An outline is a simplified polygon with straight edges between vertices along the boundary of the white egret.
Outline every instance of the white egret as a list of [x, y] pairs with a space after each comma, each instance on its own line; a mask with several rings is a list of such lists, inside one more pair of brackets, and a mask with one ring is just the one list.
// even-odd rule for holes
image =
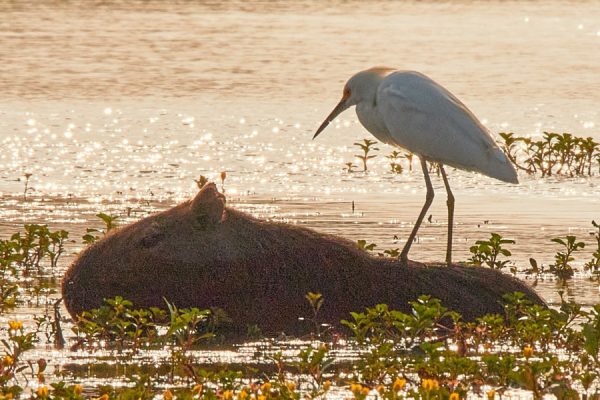
[[426, 162], [438, 163], [447, 193], [448, 219], [448, 237], [446, 255], [446, 262], [450, 265], [452, 257], [452, 237], [454, 206], [455, 201], [443, 166], [447, 165], [464, 170], [476, 172], [510, 183], [518, 183], [517, 173], [490, 133], [464, 104], [446, 89], [421, 73], [381, 67], [375, 67], [355, 74], [345, 85], [342, 99], [317, 130], [314, 139], [341, 113], [352, 106], [356, 106], [356, 112], [362, 125], [380, 141], [409, 151], [417, 155], [420, 160], [427, 188], [426, 201], [400, 255], [400, 260], [406, 263], [411, 245], [434, 197], [434, 193]]

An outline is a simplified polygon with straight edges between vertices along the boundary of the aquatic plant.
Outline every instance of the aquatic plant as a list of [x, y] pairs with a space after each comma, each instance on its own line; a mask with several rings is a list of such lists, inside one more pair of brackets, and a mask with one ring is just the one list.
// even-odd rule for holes
[[367, 244], [367, 241], [365, 240], [358, 240], [357, 243], [358, 248], [359, 248], [366, 251], [373, 251], [374, 249], [377, 245], [374, 243]]
[[351, 162], [347, 162], [349, 163], [345, 163], [346, 167], [344, 170], [348, 173], [353, 173], [354, 171], [355, 173], [354, 168], [356, 168], [358, 167]]
[[17, 243], [10, 240], [0, 240], [0, 311], [4, 311], [5, 308], [11, 308], [15, 306], [18, 294], [18, 286], [12, 279], [17, 273], [17, 262], [21, 261], [22, 255], [17, 250]]
[[27, 199], [27, 193], [30, 191], [35, 191], [35, 189], [29, 187], [29, 181], [31, 177], [34, 174], [30, 173], [25, 173], [24, 176], [24, 186], [23, 197], [23, 201], [26, 201]]
[[378, 150], [380, 149], [373, 146], [378, 143], [376, 141], [372, 141], [368, 139], [363, 139], [363, 143], [354, 143], [354, 145], [359, 147], [363, 151], [363, 155], [357, 155], [355, 156], [363, 162], [363, 171], [367, 172], [367, 161], [377, 156], [368, 154], [372, 151]]
[[65, 344], [65, 340], [62, 331], [61, 322], [60, 305], [62, 302], [62, 297], [54, 302], [52, 309], [46, 309], [46, 314], [39, 316], [34, 316], [33, 320], [35, 321], [36, 326], [36, 330], [38, 333], [38, 338], [40, 334], [44, 334], [47, 344], [53, 344], [53, 347], [58, 350], [63, 349]]
[[296, 369], [300, 377], [306, 377], [305, 379], [301, 379], [299, 383], [309, 388], [306, 392], [304, 396], [313, 399], [323, 396], [329, 389], [331, 382], [326, 385], [326, 373], [334, 364], [335, 358], [328, 356], [329, 350], [324, 344], [317, 349], [310, 346], [300, 351], [298, 355], [298, 361], [292, 364]]
[[49, 241], [47, 227], [44, 225], [26, 224], [24, 225], [25, 231], [22, 236], [20, 231], [12, 235], [10, 240], [14, 242], [15, 248], [21, 257], [18, 263], [27, 270], [35, 268], [39, 269], [42, 258], [47, 254]]
[[412, 153], [406, 150], [405, 157], [408, 161], [408, 165], [409, 171], [412, 171], [412, 167], [413, 159], [415, 155]]
[[[51, 395], [54, 400], [82, 400], [86, 397], [83, 396], [83, 387], [78, 384], [67, 385], [67, 383], [63, 381], [58, 382], [49, 384], [52, 388]], [[49, 398], [50, 393], [47, 394], [46, 398]]]
[[104, 213], [100, 213], [95, 216], [99, 218], [105, 223], [106, 230], [104, 230], [93, 228], [87, 228], [86, 230], [87, 234], [82, 237], [84, 244], [88, 245], [96, 242], [102, 238], [98, 235], [92, 235], [92, 233], [100, 233], [104, 236], [108, 232], [116, 227], [115, 221], [120, 217], [108, 215]]
[[550, 241], [560, 244], [565, 248], [564, 251], [560, 251], [555, 254], [555, 263], [549, 266], [551, 272], [563, 280], [570, 277], [574, 274], [571, 262], [575, 260], [572, 254], [581, 248], [585, 248], [585, 242], [576, 242], [576, 237], [572, 235], [566, 235], [566, 241], [560, 238], [554, 238]]
[[201, 340], [214, 336], [212, 333], [203, 333], [200, 328], [200, 324], [208, 319], [211, 310], [200, 310], [194, 307], [190, 308], [180, 309], [167, 301], [167, 305], [169, 309], [171, 320], [167, 335], [175, 339], [177, 343], [181, 348], [184, 355], [195, 343]]
[[535, 141], [528, 137], [519, 137], [511, 133], [499, 133], [504, 141], [503, 150], [508, 157], [518, 168], [531, 174], [541, 173], [542, 177], [556, 175], [566, 175], [570, 177], [579, 176], [592, 176], [594, 162], [600, 165], [600, 144], [594, 141], [591, 137], [583, 138], [567, 133], [560, 134], [556, 133], [544, 132], [542, 139]]
[[[40, 274], [44, 265], [49, 265], [52, 270], [57, 266], [60, 258], [64, 253], [69, 234], [66, 230], [61, 230], [53, 232], [48, 229], [47, 225], [24, 224], [24, 232], [14, 233], [9, 240], [0, 239], [0, 312], [7, 308], [15, 307], [19, 294], [19, 287], [17, 283], [20, 278], [21, 274], [30, 276], [36, 272]], [[53, 285], [47, 278], [27, 280], [27, 287], [38, 303], [42, 295], [46, 297], [54, 292]]]
[[320, 293], [315, 294], [315, 293], [310, 292], [305, 296], [308, 301], [311, 307], [313, 314], [311, 320], [315, 327], [315, 333], [318, 337], [320, 334], [320, 324], [318, 318], [318, 314], [321, 307], [324, 301], [324, 299]]
[[72, 347], [77, 348], [85, 346], [97, 346], [101, 341], [118, 343], [121, 348], [131, 344], [133, 353], [137, 352], [141, 342], [151, 342], [157, 338], [156, 327], [158, 323], [165, 322], [165, 312], [157, 308], [134, 310], [130, 301], [118, 296], [113, 299], [105, 299], [106, 304], [97, 309], [84, 312], [79, 315], [75, 325], [72, 329], [78, 338], [77, 343]]
[[470, 252], [473, 254], [467, 263], [478, 266], [485, 264], [493, 269], [502, 269], [510, 262], [509, 260], [499, 261], [497, 256], [502, 255], [506, 257], [510, 257], [512, 252], [502, 247], [502, 245], [509, 244], [515, 244], [515, 241], [510, 239], [505, 239], [499, 234], [491, 233], [491, 238], [488, 240], [480, 240], [476, 241], [476, 245], [470, 247]]
[[9, 398], [18, 396], [23, 390], [19, 384], [19, 379], [23, 378], [27, 381], [25, 374], [25, 370], [29, 369], [32, 375], [37, 377], [40, 382], [44, 382], [44, 374], [47, 364], [44, 359], [40, 359], [35, 363], [23, 360], [24, 353], [34, 348], [35, 344], [38, 340], [38, 330], [28, 331], [24, 326], [24, 321], [8, 320], [8, 337], [1, 339], [5, 354], [0, 364], [0, 395]]
[[398, 258], [400, 254], [400, 250], [399, 248], [396, 248], [392, 249], [384, 250], [383, 255], [386, 255], [392, 258]]
[[59, 231], [51, 232], [47, 231], [48, 236], [50, 240], [50, 244], [47, 253], [50, 259], [50, 267], [53, 269], [57, 267], [60, 256], [64, 253], [65, 249], [65, 245], [67, 241], [70, 233], [64, 230]]
[[[412, 315], [390, 310], [384, 305], [379, 305], [365, 313], [352, 313], [354, 321], [344, 323], [351, 328], [358, 343], [369, 343], [370, 350], [364, 353], [356, 364], [357, 383], [367, 387], [377, 387], [378, 392], [387, 396], [398, 395], [397, 391], [389, 388], [390, 383], [404, 378], [407, 388], [403, 395], [412, 398], [448, 398], [455, 393], [453, 398], [460, 398], [468, 392], [479, 393], [483, 384], [493, 386], [496, 392], [502, 393], [514, 385], [532, 391], [537, 398], [548, 392], [570, 397], [575, 393], [571, 387], [569, 370], [576, 367], [577, 359], [570, 363], [562, 361], [549, 350], [553, 348], [569, 348], [570, 352], [584, 358], [582, 334], [572, 329], [574, 321], [587, 315], [580, 307], [572, 303], [563, 303], [560, 311], [548, 310], [528, 302], [521, 293], [505, 296], [506, 317], [490, 315], [478, 319], [476, 323], [460, 323], [460, 316], [446, 311], [436, 300], [426, 299], [413, 303]], [[398, 336], [398, 332], [411, 331], [410, 325], [424, 327], [423, 331], [407, 343], [406, 336]], [[426, 324], [417, 324], [417, 315], [433, 317], [422, 319]], [[514, 347], [523, 349], [522, 356], [514, 356]], [[442, 319], [451, 316], [452, 325], [447, 325]], [[594, 333], [588, 347], [594, 347]], [[478, 363], [472, 356], [481, 357], [482, 364]], [[420, 380], [415, 380], [417, 370]]]
[[592, 273], [597, 274], [600, 272], [600, 224], [597, 224], [593, 219], [592, 224], [597, 231], [598, 232], [592, 232], [597, 244], [591, 260], [584, 264], [584, 269]]
[[447, 310], [441, 305], [439, 300], [424, 295], [414, 302], [410, 302], [412, 313], [406, 314], [399, 311], [389, 310], [387, 305], [381, 304], [373, 308], [367, 308], [365, 313], [351, 313], [353, 321], [341, 320], [342, 323], [351, 329], [359, 343], [364, 343], [368, 337], [375, 338], [379, 341], [389, 339], [399, 343], [405, 343], [405, 347], [410, 347], [417, 341], [428, 339], [436, 329], [438, 320], [445, 316]]
[[384, 156], [390, 160], [390, 168], [392, 173], [396, 174], [400, 174], [404, 171], [403, 170], [402, 166], [399, 164], [398, 160], [402, 157], [402, 153], [395, 151], [394, 150], [390, 156]]

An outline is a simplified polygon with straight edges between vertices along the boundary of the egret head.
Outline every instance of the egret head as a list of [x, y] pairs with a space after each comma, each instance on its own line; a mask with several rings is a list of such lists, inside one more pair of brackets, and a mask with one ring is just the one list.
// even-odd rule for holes
[[380, 67], [375, 67], [370, 69], [362, 71], [356, 74], [349, 79], [344, 88], [342, 98], [338, 104], [316, 131], [313, 139], [317, 137], [337, 116], [350, 107], [356, 105], [362, 101], [374, 101], [379, 83], [382, 79], [394, 70], [390, 68]]

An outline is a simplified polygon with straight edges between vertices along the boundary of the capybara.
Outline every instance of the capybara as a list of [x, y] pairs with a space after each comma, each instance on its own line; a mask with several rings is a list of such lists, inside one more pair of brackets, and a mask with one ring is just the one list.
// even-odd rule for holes
[[504, 313], [500, 303], [503, 295], [517, 291], [525, 293], [530, 300], [538, 304], [544, 304], [534, 291], [518, 280], [493, 269], [464, 266], [428, 266], [401, 263], [392, 259], [372, 256], [346, 239], [289, 224], [262, 221], [239, 211], [226, 208], [224, 196], [218, 192], [215, 184], [208, 184], [190, 201], [107, 234], [104, 238], [83, 251], [64, 276], [62, 290], [66, 306], [72, 316], [103, 305], [103, 300], [119, 296], [132, 301], [135, 308], [166, 307], [165, 299], [180, 308], [197, 307], [201, 309], [220, 308], [231, 317], [231, 333], [242, 336], [249, 326], [258, 325], [264, 334], [297, 334], [307, 323], [298, 318], [312, 316], [311, 308], [305, 296], [310, 292], [323, 294], [324, 301], [319, 313], [319, 320], [339, 327], [341, 319], [351, 319], [350, 312], [363, 312], [365, 308], [385, 303], [391, 308], [407, 312], [411, 309], [409, 303], [424, 294], [440, 299], [445, 307], [462, 314], [465, 320], [473, 320], [487, 313]]

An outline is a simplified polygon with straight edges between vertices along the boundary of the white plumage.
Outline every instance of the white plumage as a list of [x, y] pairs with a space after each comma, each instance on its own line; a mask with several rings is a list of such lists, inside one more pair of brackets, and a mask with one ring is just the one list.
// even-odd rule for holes
[[342, 99], [316, 132], [313, 138], [322, 132], [328, 124], [347, 108], [355, 105], [357, 114], [361, 124], [379, 140], [385, 143], [405, 149], [415, 154], [420, 158], [427, 186], [427, 200], [403, 250], [400, 258], [406, 262], [410, 246], [433, 198], [433, 192], [426, 165], [426, 161], [439, 163], [448, 195], [449, 220], [448, 241], [446, 261], [451, 263], [451, 249], [454, 199], [447, 180], [443, 165], [447, 165], [469, 171], [477, 172], [510, 183], [518, 183], [516, 171], [489, 132], [465, 105], [441, 85], [420, 73], [412, 71], [400, 71], [382, 67], [375, 67], [355, 74], [345, 85]]

